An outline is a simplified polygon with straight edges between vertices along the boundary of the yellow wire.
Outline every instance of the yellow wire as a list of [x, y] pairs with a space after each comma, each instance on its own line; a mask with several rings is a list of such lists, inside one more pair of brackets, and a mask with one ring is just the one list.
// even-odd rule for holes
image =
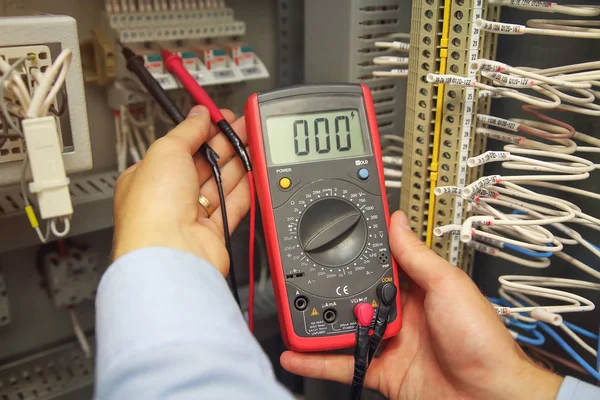
[[[434, 191], [437, 186], [438, 175], [439, 155], [443, 108], [444, 98], [444, 89], [445, 85], [439, 83], [437, 91], [436, 114], [434, 129], [432, 160], [430, 175], [430, 187], [426, 241], [426, 245], [430, 248], [432, 247], [433, 229], [433, 224], [435, 213], [435, 196]], [[444, 8], [442, 32], [442, 37], [440, 41], [440, 74], [446, 73], [448, 51], [449, 33], [452, 0], [444, 0]]]

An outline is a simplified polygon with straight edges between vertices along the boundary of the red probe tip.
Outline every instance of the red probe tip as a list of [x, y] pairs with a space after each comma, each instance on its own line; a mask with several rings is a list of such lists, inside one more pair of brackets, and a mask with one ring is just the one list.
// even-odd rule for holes
[[171, 52], [167, 49], [162, 49], [161, 52], [161, 54], [164, 60], [166, 60], [171, 57], [174, 56], [174, 53]]
[[354, 314], [357, 320], [359, 326], [364, 327], [369, 327], [373, 319], [374, 313], [374, 309], [371, 304], [367, 303], [361, 303], [354, 307]]

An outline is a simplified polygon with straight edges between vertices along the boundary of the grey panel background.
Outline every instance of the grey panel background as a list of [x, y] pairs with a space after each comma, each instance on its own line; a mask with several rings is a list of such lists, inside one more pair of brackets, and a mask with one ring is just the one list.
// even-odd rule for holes
[[[304, 74], [306, 83], [322, 83], [343, 82], [362, 83], [372, 88], [377, 86], [391, 84], [395, 85], [393, 106], [392, 104], [393, 115], [378, 118], [380, 125], [383, 120], [393, 122], [389, 127], [380, 126], [380, 135], [389, 134], [403, 136], [406, 104], [405, 103], [407, 78], [373, 78], [371, 74], [373, 70], [388, 70], [397, 67], [385, 66], [374, 66], [371, 62], [374, 56], [395, 54], [406, 57], [406, 53], [393, 53], [381, 51], [373, 55], [374, 41], [386, 39], [377, 38], [377, 34], [384, 32], [410, 33], [411, 0], [306, 0], [305, 5], [305, 43]], [[387, 189], [391, 213], [399, 208], [400, 189]], [[398, 11], [364, 12], [365, 7], [398, 6]], [[396, 21], [386, 26], [368, 25], [365, 21], [371, 22], [383, 19]], [[389, 106], [376, 106], [376, 112], [382, 111]]]
[[[5, 276], [13, 321], [9, 327], [0, 329], [0, 363], [3, 364], [74, 339], [68, 313], [63, 310], [55, 309], [48, 295], [40, 286], [41, 277], [36, 268], [36, 254], [39, 244], [24, 214], [2, 217], [2, 228], [0, 232], [0, 272]], [[274, 88], [277, 80], [278, 32], [278, 9], [276, 0], [227, 0], [226, 5], [234, 9], [236, 18], [246, 23], [246, 34], [243, 40], [251, 45], [270, 71], [271, 78], [227, 86], [216, 95], [216, 101], [221, 107], [232, 109], [238, 116], [242, 115], [246, 99], [254, 92]], [[93, 153], [94, 167], [90, 173], [115, 170], [116, 166], [114, 147], [115, 139], [112, 112], [106, 104], [105, 88], [87, 84], [85, 88]], [[34, 0], [12, 1], [0, 0], [0, 16], [45, 13], [71, 15], [77, 20], [80, 39], [85, 40], [91, 38], [91, 27], [95, 24], [104, 5], [104, 0], [81, 1], [73, 0]], [[79, 206], [75, 210], [72, 233], [77, 236], [74, 241], [92, 245], [108, 266], [112, 237], [112, 200], [105, 200]], [[245, 221], [233, 237], [234, 259], [241, 286], [248, 282], [247, 263], [247, 225]], [[84, 331], [92, 332], [94, 320], [93, 304], [89, 303], [76, 307]], [[275, 363], [282, 350], [281, 339], [269, 332], [271, 340], [267, 348]], [[91, 398], [90, 388], [61, 398], [72, 399]], [[296, 378], [277, 370], [278, 376], [292, 386], [297, 384]], [[276, 326], [276, 320], [269, 320], [269, 326]]]
[[[498, 43], [497, 60], [501, 61], [513, 66], [550, 67], [582, 62], [595, 61], [599, 59], [598, 40], [581, 40], [565, 38], [528, 35], [518, 36], [500, 35]], [[491, 257], [478, 253], [475, 258], [473, 278], [485, 295], [496, 296], [498, 286], [497, 277], [506, 274], [520, 274], [553, 276], [594, 281], [594, 279], [558, 257], [553, 257], [551, 266], [547, 269], [539, 270], [518, 266], [497, 258]], [[595, 136], [600, 132], [600, 118], [571, 113], [552, 112], [547, 115], [573, 125], [580, 132]], [[492, 100], [492, 115], [507, 118], [529, 118], [529, 114], [521, 111], [521, 103], [510, 99]], [[539, 18], [569, 18], [560, 15], [526, 12], [504, 7], [502, 11], [502, 22], [525, 24], [528, 19]], [[535, 188], [541, 192], [556, 196], [575, 203], [590, 215], [598, 216], [596, 200], [563, 192], [549, 191]], [[590, 312], [564, 314], [565, 319], [594, 332], [598, 332], [600, 321], [598, 310]], [[577, 257], [583, 262], [597, 269], [600, 264], [595, 256], [581, 246], [566, 246], [565, 252]], [[599, 171], [595, 171], [588, 180], [566, 184], [597, 193], [600, 189]], [[599, 232], [576, 225], [575, 229], [580, 231], [585, 238], [596, 245], [600, 244], [600, 236]], [[514, 174], [502, 169], [498, 162], [486, 165], [485, 174]], [[597, 304], [600, 300], [600, 295], [594, 291], [580, 291], [581, 295], [589, 298]], [[549, 337], [547, 347], [562, 356], [567, 356]], [[562, 1], [561, 4], [579, 4], [598, 5], [596, 0], [581, 1]], [[500, 150], [502, 146], [498, 141], [488, 140], [488, 149]], [[585, 153], [582, 155], [599, 164], [600, 160], [599, 154]], [[595, 361], [584, 357], [594, 366]]]

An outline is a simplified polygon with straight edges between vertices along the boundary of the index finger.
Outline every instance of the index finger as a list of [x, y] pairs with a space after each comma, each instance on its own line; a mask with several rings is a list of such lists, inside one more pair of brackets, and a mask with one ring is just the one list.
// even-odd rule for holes
[[[280, 358], [280, 362], [283, 368], [294, 374], [310, 378], [322, 379], [334, 381], [345, 384], [351, 384], [354, 373], [354, 361], [352, 355], [322, 354], [297, 353], [292, 351], [285, 351]], [[377, 367], [379, 360], [374, 359], [367, 373], [365, 380], [365, 387], [376, 389], [379, 383], [379, 371]]]
[[280, 358], [280, 362], [283, 368], [292, 373], [305, 377], [330, 380], [347, 384], [352, 381], [354, 370], [354, 364], [353, 357], [349, 355], [313, 354], [298, 353], [291, 351], [285, 351]]

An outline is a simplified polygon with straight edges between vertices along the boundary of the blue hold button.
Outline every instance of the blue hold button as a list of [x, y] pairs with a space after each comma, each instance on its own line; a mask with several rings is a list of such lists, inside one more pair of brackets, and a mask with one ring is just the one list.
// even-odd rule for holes
[[362, 169], [359, 169], [357, 174], [359, 179], [364, 181], [368, 179], [370, 174], [368, 169], [364, 168], [360, 168]]

